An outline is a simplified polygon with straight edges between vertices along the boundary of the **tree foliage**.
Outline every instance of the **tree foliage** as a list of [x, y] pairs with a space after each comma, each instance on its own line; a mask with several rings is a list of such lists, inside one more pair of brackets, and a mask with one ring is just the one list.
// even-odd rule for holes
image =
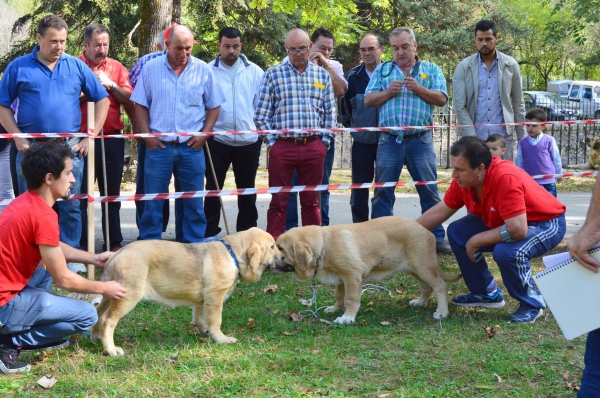
[[[55, 0], [13, 0], [9, 2], [33, 2], [33, 8], [14, 24], [12, 31], [16, 33], [32, 26], [29, 36], [22, 40], [13, 39], [13, 47], [0, 61], [0, 67], [4, 68], [13, 59], [30, 51], [35, 44], [35, 28], [40, 18], [51, 13], [61, 15], [70, 26], [68, 52], [75, 55], [81, 52], [84, 26], [99, 21], [111, 29], [111, 55], [130, 67], [139, 55], [154, 50], [156, 33], [168, 26], [171, 20], [185, 24], [191, 28], [200, 44], [194, 47], [194, 54], [207, 61], [217, 55], [217, 33], [224, 26], [235, 26], [244, 34], [244, 53], [264, 69], [278, 62], [285, 56], [283, 45], [285, 33], [296, 26], [311, 32], [322, 25], [334, 32], [336, 49], [334, 55], [348, 70], [360, 61], [357, 42], [365, 32], [379, 33], [387, 44], [390, 30], [399, 26], [410, 26], [416, 31], [420, 58], [438, 63], [449, 79], [459, 60], [474, 52], [474, 26], [479, 19], [493, 19], [500, 29], [499, 49], [515, 57], [522, 66], [526, 87], [542, 88], [547, 80], [557, 78], [591, 78], [598, 73], [599, 48], [600, 0], [500, 0], [352, 0], [305, 1], [300, 3], [290, 0]], [[388, 47], [384, 59], [391, 59], [391, 52]]]

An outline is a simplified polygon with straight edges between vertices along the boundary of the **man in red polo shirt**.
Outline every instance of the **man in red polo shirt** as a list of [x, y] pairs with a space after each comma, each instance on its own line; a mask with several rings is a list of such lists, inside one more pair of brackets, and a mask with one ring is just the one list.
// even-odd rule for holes
[[[133, 104], [130, 100], [130, 96], [133, 91], [129, 78], [129, 72], [121, 63], [108, 57], [109, 45], [109, 28], [99, 24], [91, 24], [86, 27], [84, 34], [84, 52], [78, 57], [88, 65], [109, 94], [110, 107], [103, 129], [103, 135], [114, 135], [121, 134], [124, 126], [121, 116], [121, 104], [129, 116], [133, 115]], [[104, 140], [107, 179], [106, 183], [108, 195], [119, 195], [123, 169], [125, 140], [116, 138]], [[106, 250], [116, 251], [120, 248], [123, 239], [120, 224], [120, 202], [113, 202], [108, 204], [108, 223], [110, 243], [106, 240], [105, 205], [102, 206], [102, 226]], [[106, 195], [104, 191], [104, 176], [102, 162], [102, 143], [98, 140], [95, 146], [95, 170], [101, 195]], [[87, 247], [87, 202], [82, 201], [82, 228], [81, 247]], [[85, 132], [87, 128], [87, 101], [83, 98], [81, 104], [82, 118], [81, 131]], [[87, 172], [84, 171], [82, 183], [82, 192], [87, 192]]]
[[450, 224], [448, 231], [449, 241], [470, 293], [452, 298], [453, 304], [465, 307], [499, 308], [505, 305], [503, 296], [488, 268], [482, 252], [491, 252], [500, 269], [503, 281], [510, 295], [521, 303], [518, 310], [510, 316], [510, 321], [517, 323], [533, 323], [543, 312], [545, 304], [540, 293], [532, 280], [530, 259], [542, 255], [559, 244], [566, 233], [565, 206], [538, 184], [526, 173], [511, 162], [492, 156], [484, 141], [476, 136], [468, 136], [456, 141], [451, 148], [451, 164], [453, 168], [453, 180], [442, 201], [416, 220], [430, 230], [444, 222], [463, 206], [469, 211], [468, 215]]
[[65, 337], [90, 329], [97, 321], [97, 313], [94, 307], [87, 302], [53, 294], [50, 290], [53, 280], [57, 287], [73, 292], [102, 294], [106, 299], [117, 300], [125, 296], [127, 289], [114, 281], [103, 282], [88, 280], [72, 272], [67, 268], [66, 261], [87, 263], [103, 268], [110, 256], [109, 252], [94, 254], [75, 249], [59, 240], [58, 215], [51, 209], [59, 198], [66, 199], [74, 182], [72, 158], [74, 154], [64, 141], [56, 140], [32, 144], [23, 154], [22, 169], [29, 190], [11, 202], [0, 215], [0, 373], [26, 372], [30, 369], [29, 364], [19, 361], [18, 357], [20, 353], [61, 348], [69, 344]]

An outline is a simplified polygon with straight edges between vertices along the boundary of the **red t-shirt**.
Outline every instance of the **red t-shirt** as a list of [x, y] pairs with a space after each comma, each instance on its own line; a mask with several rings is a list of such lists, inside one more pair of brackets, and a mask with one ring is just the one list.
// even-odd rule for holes
[[[111, 58], [107, 58], [96, 70], [104, 71], [107, 76], [120, 87], [131, 93], [134, 91], [129, 79], [129, 71], [119, 62]], [[109, 110], [103, 128], [104, 134], [112, 133], [123, 129], [124, 125], [121, 116], [121, 111], [120, 104], [109, 91], [109, 99], [110, 103]], [[87, 132], [87, 102], [82, 102], [80, 106], [82, 114], [81, 132]], [[86, 65], [90, 66], [83, 52], [78, 58], [83, 61]]]
[[492, 162], [486, 174], [480, 203], [475, 203], [471, 188], [461, 188], [454, 179], [444, 197], [444, 204], [453, 209], [459, 209], [464, 205], [473, 215], [481, 216], [485, 225], [491, 229], [504, 225], [504, 220], [526, 213], [527, 222], [543, 222], [555, 218], [566, 211], [566, 207], [540, 185], [524, 171], [509, 161], [504, 161], [497, 157], [492, 157]]
[[56, 213], [43, 199], [36, 191], [28, 191], [11, 202], [0, 214], [0, 306], [4, 306], [26, 286], [41, 260], [39, 245], [59, 246], [59, 234], [58, 217]]

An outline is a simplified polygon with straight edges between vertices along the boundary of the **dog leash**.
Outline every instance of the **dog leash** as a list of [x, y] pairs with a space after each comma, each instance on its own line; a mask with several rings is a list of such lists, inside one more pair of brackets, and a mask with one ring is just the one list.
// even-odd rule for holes
[[[298, 312], [298, 316], [304, 318], [312, 315], [315, 318], [319, 319], [318, 312], [322, 309], [328, 307], [326, 306], [318, 307], [317, 302], [317, 293], [313, 277], [313, 281], [311, 286], [312, 298], [308, 300], [304, 300], [303, 303], [304, 304], [311, 307], [314, 303], [314, 311], [310, 309], [304, 310]], [[387, 291], [389, 296], [392, 297], [392, 291], [382, 286], [371, 284], [363, 284], [360, 297], [366, 292], [372, 292]]]
[[208, 243], [217, 241], [222, 243], [226, 247], [234, 261], [236, 268], [240, 269], [239, 268], [239, 264], [237, 258], [230, 245], [223, 240], [223, 239], [216, 237], [209, 237], [211, 238], [207, 238], [203, 239], [201, 243]]

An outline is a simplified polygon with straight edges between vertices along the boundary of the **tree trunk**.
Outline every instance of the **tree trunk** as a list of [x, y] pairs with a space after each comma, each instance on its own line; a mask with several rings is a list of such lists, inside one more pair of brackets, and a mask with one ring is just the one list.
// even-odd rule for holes
[[157, 37], [160, 32], [170, 26], [172, 17], [171, 12], [173, 4], [173, 0], [142, 0], [141, 15], [141, 21], [138, 41], [139, 55], [140, 57], [156, 50]]
[[173, 0], [172, 15], [172, 23], [179, 24], [181, 24], [181, 0]]

